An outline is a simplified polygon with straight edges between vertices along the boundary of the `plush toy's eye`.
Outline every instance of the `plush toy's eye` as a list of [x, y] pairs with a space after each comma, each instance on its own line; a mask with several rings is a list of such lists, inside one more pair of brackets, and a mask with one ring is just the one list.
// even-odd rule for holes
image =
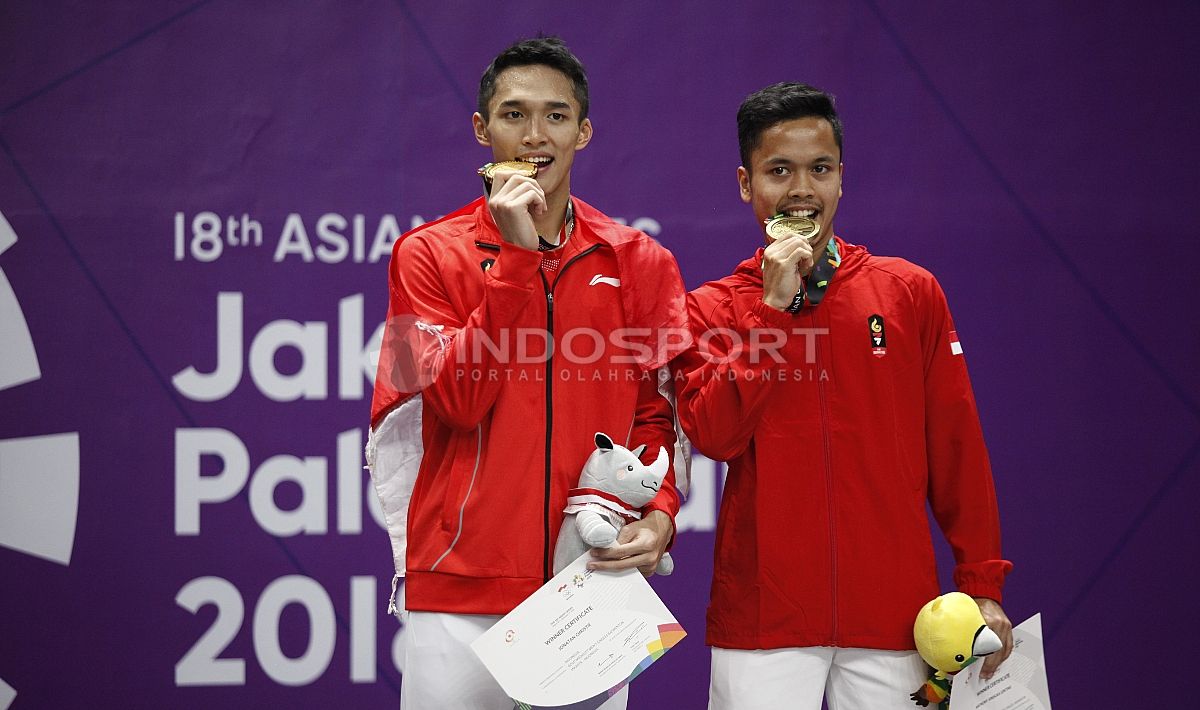
[[631, 472], [634, 471], [634, 466], [632, 465], [628, 465], [627, 468], [627, 470]]
[[958, 654], [955, 656], [955, 660], [960, 663], [964, 661], [965, 659], [963, 655], [962, 654]]

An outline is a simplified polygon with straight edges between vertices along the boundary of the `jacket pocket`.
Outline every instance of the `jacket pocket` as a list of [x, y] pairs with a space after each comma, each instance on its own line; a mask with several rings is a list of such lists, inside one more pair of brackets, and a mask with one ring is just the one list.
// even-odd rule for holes
[[476, 426], [471, 437], [465, 439], [455, 455], [450, 471], [441, 506], [442, 528], [448, 532], [454, 532], [460, 529], [465, 508], [480, 466], [482, 451], [481, 441], [482, 433], [480, 426]]

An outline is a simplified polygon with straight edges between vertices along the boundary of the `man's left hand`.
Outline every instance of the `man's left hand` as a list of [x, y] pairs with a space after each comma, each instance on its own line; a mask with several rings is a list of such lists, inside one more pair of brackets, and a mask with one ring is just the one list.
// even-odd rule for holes
[[997, 669], [1011, 654], [1013, 646], [1012, 624], [998, 602], [989, 598], [981, 597], [974, 597], [979, 607], [986, 624], [1000, 639], [1003, 645], [1002, 649], [986, 657], [980, 672], [980, 679], [985, 680], [990, 680]]
[[589, 569], [604, 570], [618, 570], [638, 567], [644, 576], [648, 577], [652, 575], [671, 538], [673, 527], [669, 517], [661, 511], [655, 509], [641, 520], [630, 523], [620, 529], [615, 546], [607, 548], [596, 548], [592, 550], [593, 560], [587, 564]]

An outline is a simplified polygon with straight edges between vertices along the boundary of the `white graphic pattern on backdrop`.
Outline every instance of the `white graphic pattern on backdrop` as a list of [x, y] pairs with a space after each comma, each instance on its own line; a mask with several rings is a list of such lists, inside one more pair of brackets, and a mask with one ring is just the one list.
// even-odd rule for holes
[[[79, 451], [78, 432], [0, 440], [0, 546], [69, 566], [73, 546], [78, 508], [79, 471]], [[40, 365], [23, 312], [4, 272], [0, 268], [0, 391], [34, 381], [41, 377]], [[17, 236], [5, 217], [0, 212], [0, 255], [17, 243]], [[0, 678], [0, 710], [7, 710], [18, 695], [16, 690]]]
[[[0, 340], [0, 390], [38, 379], [41, 373], [31, 337], [21, 308], [4, 273], [0, 269], [0, 332], [3, 336]], [[0, 213], [0, 255], [17, 242], [17, 237], [2, 213]]]

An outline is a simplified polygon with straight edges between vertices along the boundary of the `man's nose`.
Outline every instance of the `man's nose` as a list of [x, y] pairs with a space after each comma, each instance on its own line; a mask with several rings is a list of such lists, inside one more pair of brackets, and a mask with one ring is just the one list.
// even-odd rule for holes
[[797, 171], [794, 175], [793, 179], [789, 185], [788, 196], [803, 198], [810, 197], [814, 194], [812, 184], [812, 180], [806, 171]]
[[523, 142], [527, 145], [536, 146], [545, 143], [545, 136], [544, 125], [541, 119], [535, 117], [530, 119], [527, 125]]

